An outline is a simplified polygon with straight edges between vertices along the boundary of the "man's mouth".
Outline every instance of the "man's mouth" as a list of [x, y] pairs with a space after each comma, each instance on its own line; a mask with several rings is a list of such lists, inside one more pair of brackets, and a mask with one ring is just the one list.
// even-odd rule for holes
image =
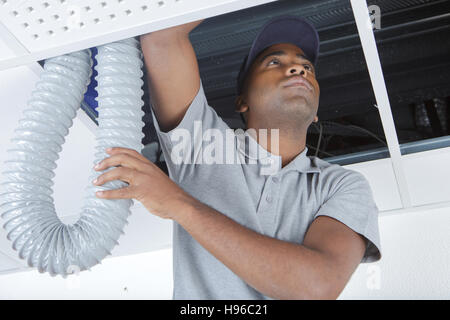
[[304, 87], [310, 91], [314, 90], [313, 89], [312, 85], [310, 84], [308, 80], [307, 81], [304, 77], [298, 76], [291, 76], [284, 84], [283, 86], [286, 87], [297, 87], [301, 86]]

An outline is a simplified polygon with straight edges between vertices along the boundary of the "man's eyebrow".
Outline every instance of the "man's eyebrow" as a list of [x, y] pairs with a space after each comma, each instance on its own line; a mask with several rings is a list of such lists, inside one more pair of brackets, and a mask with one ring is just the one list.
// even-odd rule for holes
[[[286, 52], [281, 50], [282, 51], [274, 51], [269, 53], [265, 55], [261, 58], [259, 59], [259, 63], [261, 63], [267, 58], [271, 56], [285, 56], [286, 54]], [[305, 55], [301, 53], [297, 53], [296, 56], [300, 58], [304, 59], [310, 62], [310, 60]]]

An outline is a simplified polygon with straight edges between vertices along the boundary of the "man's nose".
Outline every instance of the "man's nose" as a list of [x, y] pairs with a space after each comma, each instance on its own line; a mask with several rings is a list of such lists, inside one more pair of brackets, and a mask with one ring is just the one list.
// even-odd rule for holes
[[294, 64], [289, 67], [287, 73], [288, 71], [288, 76], [292, 76], [294, 74], [298, 74], [304, 77], [308, 76], [307, 75], [307, 72], [304, 67], [303, 65], [298, 64]]

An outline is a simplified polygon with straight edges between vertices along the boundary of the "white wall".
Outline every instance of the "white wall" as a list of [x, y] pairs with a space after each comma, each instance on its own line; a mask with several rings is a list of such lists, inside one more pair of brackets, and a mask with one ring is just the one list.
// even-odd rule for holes
[[0, 275], [0, 299], [171, 299], [173, 286], [172, 277], [172, 250], [167, 248], [162, 250], [122, 257], [114, 257], [103, 260], [101, 264], [95, 266], [89, 271], [84, 271], [76, 275], [72, 275], [64, 279], [60, 276], [52, 277], [47, 274], [41, 274], [37, 271], [27, 271], [4, 275]]
[[[380, 230], [383, 255], [382, 260], [376, 263], [361, 264], [338, 299], [450, 299], [450, 208], [440, 208], [435, 210], [411, 212], [380, 217]], [[170, 248], [155, 252], [105, 259], [101, 265], [93, 267], [91, 271], [81, 272], [79, 276], [70, 276], [66, 281], [60, 277], [52, 278], [46, 274], [40, 274], [36, 271], [30, 271], [4, 275], [0, 275], [0, 299], [154, 299], [171, 299], [173, 285], [172, 278], [172, 257]]]
[[383, 256], [379, 262], [368, 264], [361, 264], [355, 272], [347, 286], [341, 294], [340, 299], [450, 299], [450, 207], [432, 210], [412, 212], [402, 214], [383, 216], [379, 219], [381, 243]]

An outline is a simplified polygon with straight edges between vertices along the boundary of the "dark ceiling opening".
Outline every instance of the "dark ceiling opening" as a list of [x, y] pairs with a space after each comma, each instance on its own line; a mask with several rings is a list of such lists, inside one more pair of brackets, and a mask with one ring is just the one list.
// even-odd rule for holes
[[[198, 58], [201, 77], [209, 105], [233, 128], [243, 128], [243, 123], [234, 108], [236, 79], [239, 68], [255, 36], [265, 22], [272, 17], [284, 14], [289, 14], [304, 17], [318, 29], [321, 42], [320, 53], [317, 69], [317, 76], [321, 89], [320, 103], [318, 112], [319, 122], [310, 126], [307, 137], [308, 154], [331, 160], [335, 158], [342, 164], [361, 161], [361, 157], [345, 161], [342, 156], [358, 152], [367, 151], [362, 159], [370, 160], [389, 156], [382, 126], [353, 14], [349, 0], [324, 0], [296, 1], [289, 0], [276, 2], [207, 19], [191, 33], [191, 39]], [[401, 144], [449, 135], [450, 79], [450, 1], [434, 0], [411, 0], [393, 1], [368, 1], [368, 6], [377, 5], [380, 9], [380, 28], [374, 31], [400, 145]], [[146, 128], [150, 142], [153, 134], [150, 123]]]

